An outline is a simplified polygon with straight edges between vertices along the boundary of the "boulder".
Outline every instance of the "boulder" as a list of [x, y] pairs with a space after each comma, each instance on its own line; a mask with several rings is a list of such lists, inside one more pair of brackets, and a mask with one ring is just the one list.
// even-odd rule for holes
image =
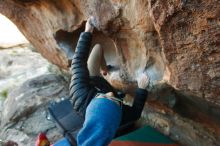
[[[188, 133], [192, 132], [198, 133], [197, 141], [202, 140], [210, 134], [212, 138], [206, 142], [210, 145], [216, 145], [220, 138], [220, 77], [220, 66], [219, 62], [220, 54], [219, 50], [220, 38], [220, 24], [219, 19], [220, 5], [218, 0], [200, 0], [194, 1], [180, 0], [168, 1], [158, 0], [141, 0], [137, 1], [111, 0], [61, 0], [57, 1], [49, 0], [46, 1], [42, 0], [35, 1], [31, 0], [10, 0], [6, 1], [0, 0], [0, 12], [11, 20], [40, 53], [51, 62], [63, 68], [67, 69], [69, 65], [68, 58], [72, 55], [80, 33], [84, 28], [85, 21], [91, 15], [95, 16], [97, 21], [96, 25], [97, 29], [94, 33], [93, 44], [100, 43], [105, 50], [105, 56], [107, 63], [117, 67], [118, 69], [111, 73], [107, 80], [115, 87], [123, 90], [131, 94], [137, 86], [136, 79], [141, 71], [147, 73], [151, 79], [151, 100], [149, 101], [152, 113], [165, 115], [164, 121], [172, 120], [174, 123], [178, 120], [171, 117], [177, 114], [182, 117], [181, 121], [194, 125], [194, 128], [184, 127], [178, 126], [174, 124], [175, 128], [171, 128], [167, 134], [164, 130], [160, 130], [166, 134], [171, 135], [179, 130], [185, 128], [180, 143], [186, 145], [197, 145], [197, 143], [186, 141], [193, 141], [185, 137]], [[197, 131], [200, 124], [209, 132], [203, 132], [206, 130]], [[164, 113], [170, 112], [170, 116]], [[161, 122], [155, 122], [159, 126]], [[207, 143], [202, 144], [198, 145], [207, 145]], [[162, 119], [163, 116], [158, 116]]]
[[0, 51], [0, 89], [1, 97], [3, 93], [8, 95], [10, 91], [16, 87], [17, 87], [25, 81], [32, 78], [49, 73], [52, 65], [38, 53], [37, 52], [33, 52], [30, 48], [32, 46], [29, 45], [25, 46], [20, 46], [9, 49], [5, 49]]
[[59, 132], [54, 123], [51, 119], [48, 112], [47, 108], [50, 102], [59, 100], [63, 97], [68, 96], [68, 83], [62, 76], [53, 74], [47, 74], [49, 75], [44, 75], [36, 77], [25, 82], [21, 86], [16, 88], [11, 92], [7, 98], [4, 103], [3, 110], [1, 116], [1, 126], [0, 139], [3, 139], [4, 141], [11, 140], [16, 142], [20, 145], [34, 145], [38, 134], [41, 132], [45, 132], [48, 136], [52, 143], [62, 137], [61, 133]]
[[49, 103], [55, 100], [60, 100], [60, 98], [68, 95], [69, 76], [60, 70], [55, 66], [51, 64], [46, 60], [38, 53], [31, 50], [30, 51], [30, 47], [16, 47], [12, 49], [5, 49], [0, 51], [1, 58], [0, 59], [1, 72], [0, 85], [0, 129], [1, 127], [0, 136], [0, 146], [2, 142], [4, 146], [5, 145], [12, 145], [12, 141], [16, 142], [19, 145], [26, 145], [24, 146], [34, 145], [37, 135], [41, 132], [45, 132], [48, 136], [52, 143], [62, 137], [61, 133], [58, 130], [55, 125], [51, 120], [47, 108]]
[[28, 44], [28, 41], [26, 39], [17, 28], [11, 21], [1, 14], [0, 15], [0, 33], [1, 31], [0, 40], [0, 49], [10, 48], [15, 46], [24, 45]]

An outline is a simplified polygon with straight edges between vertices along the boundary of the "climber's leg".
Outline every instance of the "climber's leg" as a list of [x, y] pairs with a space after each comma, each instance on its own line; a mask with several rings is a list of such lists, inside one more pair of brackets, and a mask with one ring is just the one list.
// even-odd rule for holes
[[102, 72], [107, 70], [106, 66], [106, 62], [104, 57], [104, 53], [102, 48], [100, 44], [96, 44], [93, 48], [90, 54], [88, 61], [87, 61], [89, 73], [90, 73], [90, 76], [101, 76], [100, 70], [101, 72], [102, 70]]

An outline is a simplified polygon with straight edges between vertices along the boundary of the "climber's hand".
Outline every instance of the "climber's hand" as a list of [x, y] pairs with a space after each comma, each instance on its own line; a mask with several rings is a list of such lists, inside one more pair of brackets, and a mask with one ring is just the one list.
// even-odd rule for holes
[[150, 80], [148, 76], [146, 74], [142, 73], [137, 79], [138, 85], [138, 87], [142, 89], [146, 89], [148, 86], [150, 82]]
[[95, 21], [95, 18], [92, 16], [88, 18], [85, 26], [85, 32], [88, 32], [93, 33], [94, 27], [92, 24], [93, 24], [93, 21]]

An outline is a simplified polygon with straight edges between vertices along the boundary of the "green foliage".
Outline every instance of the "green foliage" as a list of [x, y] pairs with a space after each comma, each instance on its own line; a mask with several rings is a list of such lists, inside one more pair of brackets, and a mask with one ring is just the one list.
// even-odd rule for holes
[[7, 98], [8, 96], [8, 90], [6, 89], [0, 92], [0, 100], [3, 100]]

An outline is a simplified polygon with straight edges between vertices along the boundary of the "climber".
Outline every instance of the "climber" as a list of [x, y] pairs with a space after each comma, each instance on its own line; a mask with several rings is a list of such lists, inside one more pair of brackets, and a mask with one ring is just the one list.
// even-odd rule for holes
[[[63, 144], [63, 146], [75, 145], [82, 146], [104, 146], [109, 144], [116, 134], [117, 130], [125, 127], [133, 123], [140, 118], [144, 105], [148, 93], [146, 89], [149, 83], [149, 77], [143, 73], [138, 79], [138, 87], [136, 91], [136, 95], [132, 106], [125, 105], [116, 90], [102, 77], [108, 74], [109, 67], [106, 65], [101, 45], [95, 45], [89, 56], [89, 54], [93, 31], [95, 23], [95, 19], [91, 16], [87, 21], [85, 31], [81, 33], [72, 61], [71, 68], [72, 76], [70, 86], [70, 100], [69, 99], [53, 105], [49, 110], [52, 116], [55, 120], [57, 124], [63, 131], [65, 138], [54, 144], [56, 146]], [[71, 101], [74, 110], [70, 109], [70, 101]]]

